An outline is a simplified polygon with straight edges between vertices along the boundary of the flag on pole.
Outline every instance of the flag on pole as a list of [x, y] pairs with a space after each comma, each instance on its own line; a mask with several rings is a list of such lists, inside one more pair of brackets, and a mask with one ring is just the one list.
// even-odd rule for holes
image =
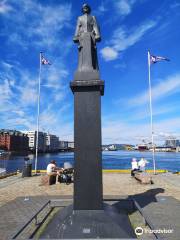
[[150, 55], [150, 64], [153, 64], [158, 62], [161, 61], [165, 60], [166, 61], [171, 61], [169, 59], [165, 57], [159, 56]]
[[52, 64], [48, 61], [50, 60], [47, 60], [42, 54], [41, 57], [41, 64], [44, 65], [50, 65]]

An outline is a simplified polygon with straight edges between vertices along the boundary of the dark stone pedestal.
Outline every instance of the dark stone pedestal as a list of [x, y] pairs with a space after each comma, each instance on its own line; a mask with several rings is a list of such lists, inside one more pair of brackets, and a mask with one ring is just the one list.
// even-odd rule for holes
[[130, 224], [127, 214], [123, 212], [119, 214], [116, 208], [106, 204], [103, 210], [79, 210], [73, 211], [73, 206], [66, 207], [57, 214], [46, 228], [45, 232], [41, 235], [40, 239], [89, 239], [104, 238], [109, 239], [113, 238], [120, 239], [120, 238], [127, 239], [132, 239], [136, 238], [133, 230]]
[[75, 150], [74, 155], [75, 159], [74, 172], [74, 199], [73, 206], [66, 207], [58, 213], [48, 225], [41, 237], [43, 239], [83, 239], [87, 238], [91, 239], [100, 238], [131, 238], [129, 239], [135, 238], [127, 213], [123, 212], [119, 213], [116, 208], [106, 204], [103, 204], [102, 183], [102, 162], [101, 139], [101, 96], [104, 92], [104, 82], [99, 80], [81, 81], [75, 81], [71, 82], [71, 88], [74, 94], [74, 100], [75, 104], [74, 109], [74, 132]]
[[98, 210], [102, 209], [102, 164], [101, 141], [101, 94], [103, 94], [104, 82], [99, 80], [92, 80], [90, 81], [75, 81], [71, 82], [71, 88], [74, 94], [74, 134], [75, 150], [74, 155], [75, 161], [74, 170], [74, 210]]
[[95, 70], [92, 69], [91, 71], [87, 72], [82, 72], [76, 71], [74, 76], [74, 80], [77, 81], [92, 81], [92, 79], [96, 79], [98, 82], [100, 77], [99, 71]]

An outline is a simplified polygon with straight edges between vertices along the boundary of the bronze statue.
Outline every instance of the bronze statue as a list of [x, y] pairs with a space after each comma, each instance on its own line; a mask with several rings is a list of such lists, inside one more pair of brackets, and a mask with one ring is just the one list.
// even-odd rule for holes
[[98, 65], [96, 42], [102, 41], [101, 40], [100, 31], [95, 17], [90, 15], [91, 9], [89, 5], [87, 4], [83, 4], [82, 9], [83, 15], [79, 17], [78, 17], [76, 29], [75, 34], [73, 41], [76, 43], [78, 43], [79, 57], [78, 67], [77, 71], [78, 75], [82, 72], [91, 73], [89, 72], [93, 73], [91, 75], [96, 72], [98, 73], [94, 74], [98, 79], [99, 74], [98, 71], [99, 70]]

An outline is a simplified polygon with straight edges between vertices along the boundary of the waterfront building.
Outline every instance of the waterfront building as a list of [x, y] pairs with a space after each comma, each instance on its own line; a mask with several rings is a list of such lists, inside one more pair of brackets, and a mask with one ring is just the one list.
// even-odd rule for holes
[[1, 130], [0, 131], [0, 148], [8, 151], [17, 152], [27, 152], [28, 150], [28, 139], [27, 135], [22, 133], [22, 132], [14, 130], [9, 130], [3, 129]]
[[74, 142], [68, 142], [68, 149], [74, 149]]
[[50, 133], [46, 134], [46, 151], [49, 152], [54, 152], [59, 150], [59, 137], [55, 136], [57, 135], [48, 134]]
[[[168, 147], [164, 146], [156, 146], [154, 150], [157, 152], [169, 152], [176, 151], [172, 149], [174, 148], [167, 146]], [[151, 151], [152, 151], [152, 148], [148, 149]]]
[[59, 150], [67, 150], [68, 148], [68, 141], [64, 141], [60, 140], [59, 143]]
[[170, 147], [175, 148], [179, 146], [180, 146], [180, 141], [174, 138], [175, 139], [171, 138], [173, 139], [167, 139], [165, 142], [165, 146], [166, 146]]
[[[29, 149], [34, 152], [36, 148], [36, 143], [37, 131], [23, 131], [23, 133], [26, 133], [29, 139]], [[41, 152], [45, 152], [46, 150], [46, 133], [42, 132], [38, 132], [38, 151]]]

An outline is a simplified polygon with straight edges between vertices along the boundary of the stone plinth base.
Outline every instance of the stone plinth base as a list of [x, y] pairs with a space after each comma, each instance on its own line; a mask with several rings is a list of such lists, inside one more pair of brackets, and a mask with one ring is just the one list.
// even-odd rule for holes
[[48, 225], [46, 229], [42, 235], [41, 235], [40, 239], [82, 239], [109, 238], [107, 239], [115, 238], [120, 239], [118, 238], [128, 239], [126, 238], [132, 239], [136, 237], [132, 228], [129, 221], [128, 215], [124, 212], [118, 213], [117, 209], [108, 204], [104, 205], [104, 210], [81, 210], [73, 211], [72, 205], [67, 207], [57, 213], [53, 219]]

